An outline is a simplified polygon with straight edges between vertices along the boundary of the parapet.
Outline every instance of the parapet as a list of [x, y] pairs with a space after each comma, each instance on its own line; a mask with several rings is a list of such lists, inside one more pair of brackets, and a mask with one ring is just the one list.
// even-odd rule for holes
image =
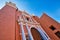
[[12, 7], [17, 9], [16, 4], [15, 4], [11, 2], [6, 2], [6, 5], [8, 5]]

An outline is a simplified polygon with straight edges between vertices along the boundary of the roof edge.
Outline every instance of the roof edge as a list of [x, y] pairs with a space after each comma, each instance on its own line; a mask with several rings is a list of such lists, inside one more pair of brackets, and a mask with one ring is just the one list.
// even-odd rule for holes
[[15, 4], [11, 2], [6, 2], [6, 5], [8, 5], [12, 7], [17, 9], [16, 4]]

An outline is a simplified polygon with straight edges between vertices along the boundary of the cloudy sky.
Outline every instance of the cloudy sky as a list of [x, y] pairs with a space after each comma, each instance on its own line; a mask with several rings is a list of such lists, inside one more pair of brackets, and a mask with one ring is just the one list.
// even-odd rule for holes
[[16, 6], [20, 9], [18, 10], [23, 10], [21, 11], [25, 10], [27, 13], [36, 15], [37, 16], [41, 16], [43, 13], [44, 12], [51, 17], [57, 21], [60, 22], [60, 0], [0, 0], [0, 10], [5, 4], [5, 3], [10, 1], [16, 4]]

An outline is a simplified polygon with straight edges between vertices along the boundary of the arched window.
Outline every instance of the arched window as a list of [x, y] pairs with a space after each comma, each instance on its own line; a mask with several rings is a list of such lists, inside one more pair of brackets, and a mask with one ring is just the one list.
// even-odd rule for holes
[[31, 32], [34, 40], [42, 40], [42, 38], [38, 30], [34, 28], [31, 28]]

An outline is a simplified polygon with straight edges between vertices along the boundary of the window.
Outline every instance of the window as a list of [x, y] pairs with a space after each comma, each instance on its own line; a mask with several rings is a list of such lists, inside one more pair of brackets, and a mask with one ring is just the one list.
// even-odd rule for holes
[[29, 19], [30, 18], [26, 17], [26, 20], [29, 21]]
[[55, 27], [51, 25], [50, 28], [51, 30], [55, 30], [56, 28]]
[[29, 18], [26, 19], [29, 20]]
[[56, 36], [60, 38], [60, 31], [58, 31], [54, 34], [58, 35]]

